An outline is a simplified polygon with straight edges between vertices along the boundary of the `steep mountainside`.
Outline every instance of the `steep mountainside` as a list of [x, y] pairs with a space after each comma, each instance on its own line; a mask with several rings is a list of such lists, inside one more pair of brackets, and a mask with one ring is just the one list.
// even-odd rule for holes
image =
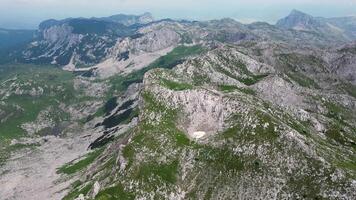
[[317, 19], [310, 15], [304, 13], [297, 10], [293, 10], [290, 14], [290, 15], [285, 18], [279, 20], [276, 25], [279, 27], [288, 29], [305, 30], [315, 30], [319, 29], [324, 28], [325, 24], [323, 24], [321, 20]]
[[344, 41], [356, 39], [355, 29], [356, 29], [356, 17], [333, 18], [329, 18], [315, 17], [293, 9], [289, 16], [278, 21], [276, 25], [278, 27], [286, 29], [291, 29], [303, 31], [308, 31], [327, 36], [336, 40]]
[[58, 21], [52, 20], [46, 21], [40, 24], [39, 36], [38, 40], [30, 43], [23, 53], [23, 57], [26, 62], [44, 64], [52, 64], [65, 65], [69, 63], [72, 57], [79, 56], [76, 60], [79, 65], [88, 65], [98, 63], [101, 58], [105, 56], [105, 51], [114, 44], [115, 44], [118, 37], [125, 37], [133, 34], [136, 28], [131, 28], [121, 24], [91, 19], [67, 19], [69, 20]]
[[330, 18], [325, 19], [325, 17], [323, 20], [333, 25], [342, 29], [349, 38], [355, 39], [356, 31], [356, 18], [355, 16], [352, 16], [348, 17]]
[[349, 44], [344, 46], [337, 49], [335, 53], [336, 56], [333, 59], [333, 70], [342, 77], [349, 81], [353, 84], [356, 85], [356, 60], [355, 56], [356, 50], [356, 43], [352, 43], [354, 44]]
[[[191, 59], [171, 70], [154, 70], [145, 75], [139, 104], [140, 112], [138, 125], [112, 144], [92, 166], [84, 173], [86, 177], [79, 180], [84, 186], [76, 186], [72, 194], [81, 194], [81, 187], [93, 187], [86, 195], [97, 199], [116, 198], [124, 196], [128, 199], [152, 199], [226, 199], [238, 197], [249, 199], [267, 198], [272, 199], [317, 199], [321, 198], [340, 199], [351, 199], [355, 197], [354, 165], [355, 155], [355, 99], [341, 91], [338, 95], [311, 85], [303, 86], [303, 81], [287, 75], [277, 67], [261, 63], [242, 53], [233, 47], [222, 46], [196, 58]], [[308, 65], [310, 60], [300, 59], [303, 64]], [[98, 193], [99, 189], [108, 188]]]

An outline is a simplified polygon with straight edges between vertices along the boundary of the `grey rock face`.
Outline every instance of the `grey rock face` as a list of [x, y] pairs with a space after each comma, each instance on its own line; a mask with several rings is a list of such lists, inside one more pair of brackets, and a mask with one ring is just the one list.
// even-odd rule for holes
[[355, 16], [352, 16], [348, 17], [330, 18], [325, 19], [325, 18], [322, 19], [328, 23], [332, 24], [333, 26], [338, 27], [345, 31], [345, 33], [349, 38], [354, 40], [356, 37], [356, 18]]
[[135, 70], [139, 70], [146, 67], [160, 57], [165, 55], [171, 51], [178, 45], [181, 39], [179, 35], [176, 32], [169, 28], [156, 29], [156, 28], [149, 26], [137, 31], [143, 36], [134, 39], [130, 38], [126, 38], [117, 41], [115, 45], [111, 48], [107, 50], [107, 55], [104, 60], [93, 67], [95, 72], [98, 76], [103, 77], [108, 77], [119, 73], [122, 74], [128, 74]]
[[340, 48], [336, 50], [338, 54], [335, 54], [335, 56], [332, 61], [333, 66], [333, 70], [340, 76], [349, 81], [355, 85], [356, 83], [356, 56], [355, 58], [356, 52], [356, 44], [354, 43], [353, 43]]
[[354, 17], [336, 18], [329, 18], [315, 17], [296, 10], [293, 10], [290, 15], [282, 19], [277, 22], [276, 26], [285, 29], [290, 29], [306, 31], [312, 31], [317, 33], [322, 34], [328, 35], [328, 37], [338, 37], [342, 38], [346, 41], [352, 40], [356, 38], [355, 32], [356, 28], [356, 20]]
[[287, 29], [306, 30], [312, 30], [317, 29], [323, 26], [322, 22], [317, 19], [314, 18], [314, 17], [304, 13], [297, 10], [293, 10], [290, 14], [290, 15], [285, 18], [281, 19], [277, 22], [276, 26]]
[[51, 43], [54, 43], [58, 41], [58, 40], [62, 40], [68, 37], [72, 34], [73, 28], [67, 25], [62, 25], [60, 26], [54, 26], [47, 29], [43, 31], [43, 38], [47, 41]]

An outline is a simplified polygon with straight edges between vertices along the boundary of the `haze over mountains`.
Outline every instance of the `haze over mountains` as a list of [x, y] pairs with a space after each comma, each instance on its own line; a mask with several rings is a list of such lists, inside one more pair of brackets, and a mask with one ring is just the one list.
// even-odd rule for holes
[[117, 15], [100, 18], [70, 18], [62, 20], [45, 20], [36, 31], [0, 30], [1, 53], [0, 68], [0, 199], [173, 199], [356, 199], [356, 17], [328, 18], [315, 17], [294, 9], [290, 14], [273, 25], [263, 22], [243, 24], [229, 18], [207, 21], [174, 20], [170, 19], [156, 20], [148, 12], [141, 15]]
[[[84, 19], [86, 18], [71, 18], [58, 21], [56, 20], [48, 20], [40, 23], [37, 35], [30, 31], [26, 32], [28, 34], [20, 40], [6, 40], [10, 35], [13, 37], [17, 36], [8, 32], [2, 35], [3, 40], [8, 41], [7, 47], [11, 47], [11, 41], [17, 41], [12, 45], [17, 45], [19, 42], [32, 41], [32, 45], [27, 45], [19, 59], [28, 60], [25, 62], [48, 63], [57, 64], [63, 66], [69, 64], [72, 59], [74, 65], [89, 66], [101, 63], [109, 58], [108, 52], [101, 52], [110, 47], [113, 48], [117, 39], [134, 34], [142, 25], [154, 21], [151, 14], [147, 13], [141, 16], [123, 15], [117, 15], [109, 17]], [[183, 21], [181, 27], [177, 27], [182, 34], [190, 35], [189, 31], [198, 29], [202, 26], [206, 26], [220, 24], [222, 30], [211, 30], [205, 29], [207, 36], [190, 36], [203, 40], [208, 40], [220, 34], [223, 39], [228, 39], [235, 43], [241, 40], [260, 40], [277, 39], [281, 41], [294, 41], [295, 43], [299, 40], [307, 41], [318, 45], [339, 44], [344, 42], [351, 41], [356, 38], [355, 27], [355, 17], [335, 18], [329, 19], [311, 16], [294, 9], [289, 16], [278, 21], [276, 26], [260, 23], [259, 22], [246, 25], [241, 24], [233, 20], [225, 19], [215, 21], [199, 22]], [[93, 57], [84, 56], [89, 52], [83, 49], [75, 49], [81, 46], [94, 44], [102, 43], [100, 47], [91, 47], [90, 50], [96, 55]], [[162, 20], [161, 23], [170, 23], [177, 26], [178, 21], [168, 20]], [[223, 35], [224, 30], [228, 35]], [[293, 32], [293, 30], [298, 30], [298, 32]], [[64, 53], [60, 50], [64, 48]]]
[[322, 33], [326, 34], [335, 35], [335, 37], [344, 37], [350, 40], [354, 40], [356, 31], [355, 26], [356, 28], [356, 17], [352, 16], [348, 17], [332, 18], [325, 18], [317, 17], [317, 18], [296, 10], [293, 10], [290, 15], [285, 18], [278, 21], [276, 25], [278, 27], [288, 29], [292, 29], [306, 31], [310, 31], [318, 33]]
[[[330, 34], [329, 37], [341, 37], [341, 39], [351, 40], [355, 39], [356, 31], [355, 29], [356, 25], [356, 17], [352, 16], [348, 17], [330, 18], [313, 17], [313, 16], [307, 14], [297, 10], [293, 10], [290, 15], [280, 20], [276, 23], [276, 27], [283, 29], [290, 29], [313, 32], [321, 34], [321, 35]], [[105, 30], [104, 26], [109, 26], [110, 23], [114, 24], [117, 23], [122, 25], [129, 26], [136, 24], [143, 24], [155, 21], [150, 13], [146, 13], [140, 16], [128, 15], [120, 14], [108, 17], [84, 19], [86, 18], [72, 18], [61, 20], [49, 20], [42, 22], [39, 26], [39, 32], [43, 31], [53, 26], [67, 24], [73, 28], [77, 27], [77, 30], [87, 25], [93, 25], [93, 23], [97, 23], [96, 27], [94, 26], [90, 28], [93, 30], [82, 30], [81, 34], [102, 33], [110, 30]], [[11, 41], [16, 44], [33, 39], [34, 35], [34, 31], [28, 31], [18, 30], [18, 31], [2, 29], [0, 39], [0, 48], [7, 48], [12, 46]], [[18, 40], [9, 38], [14, 37], [19, 34], [26, 34]], [[258, 22], [250, 25], [258, 24]]]

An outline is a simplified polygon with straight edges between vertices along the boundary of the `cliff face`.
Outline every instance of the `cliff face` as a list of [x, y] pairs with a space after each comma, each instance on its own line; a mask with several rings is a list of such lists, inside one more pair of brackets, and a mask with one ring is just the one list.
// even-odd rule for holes
[[337, 74], [345, 79], [355, 85], [356, 83], [356, 60], [354, 56], [356, 51], [356, 44], [354, 43], [347, 45], [342, 47], [335, 50], [335, 56], [332, 61], [334, 67], [333, 69]]

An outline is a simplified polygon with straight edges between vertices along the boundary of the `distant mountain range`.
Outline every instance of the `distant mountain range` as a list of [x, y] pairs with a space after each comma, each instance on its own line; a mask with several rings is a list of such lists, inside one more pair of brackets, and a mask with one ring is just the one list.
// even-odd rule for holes
[[[6, 47], [26, 43], [20, 51], [18, 50], [16, 54], [12, 53], [12, 58], [22, 62], [49, 64], [55, 64], [61, 66], [91, 67], [106, 61], [112, 57], [113, 51], [122, 39], [130, 37], [132, 41], [145, 35], [144, 27], [157, 27], [166, 24], [165, 29], [165, 33], [169, 28], [169, 32], [183, 36], [179, 39], [197, 43], [205, 41], [233, 42], [234, 43], [249, 40], [275, 40], [297, 44], [304, 43], [304, 45], [310, 44], [322, 46], [340, 44], [350, 41], [356, 38], [356, 20], [354, 17], [334, 18], [326, 18], [314, 17], [299, 11], [293, 10], [290, 15], [278, 21], [276, 25], [271, 25], [266, 23], [260, 22], [245, 25], [230, 19], [215, 20], [202, 22], [192, 21], [160, 20], [156, 22], [150, 13], [145, 13], [142, 15], [125, 15], [121, 14], [108, 17], [98, 18], [70, 18], [62, 20], [47, 20], [41, 23], [37, 31], [20, 31], [16, 34], [0, 35], [0, 46]], [[130, 52], [137, 52], [141, 51], [139, 45], [134, 47], [130, 47]], [[16, 39], [17, 34], [26, 34], [25, 38], [20, 35], [21, 40]], [[1, 41], [7, 41], [7, 44], [1, 44]], [[122, 58], [118, 57], [115, 62]], [[163, 44], [162, 48], [167, 47]], [[15, 37], [12, 39], [7, 37]]]
[[97, 18], [92, 18], [88, 19], [84, 18], [70, 18], [62, 20], [56, 20], [52, 19], [41, 22], [38, 30], [17, 30], [5, 29], [0, 28], [0, 50], [11, 48], [18, 45], [23, 44], [32, 40], [35, 38], [35, 33], [38, 31], [40, 32], [51, 27], [66, 24], [72, 27], [74, 33], [95, 33], [99, 34], [103, 33], [112, 31], [112, 33], [119, 33], [125, 32], [125, 27], [119, 25], [121, 24], [127, 26], [143, 24], [155, 21], [151, 13], [145, 13], [142, 15], [126, 15], [122, 14], [114, 15], [109, 17]]
[[[97, 33], [99, 34], [107, 31], [108, 26], [115, 24], [118, 25], [118, 24], [126, 26], [145, 24], [155, 21], [151, 13], [145, 13], [142, 15], [128, 15], [120, 14], [107, 17], [98, 18], [92, 17], [94, 18], [69, 18], [62, 20], [58, 20], [52, 19], [41, 22], [39, 26], [39, 30], [44, 30], [50, 28], [54, 26], [59, 26], [65, 24], [67, 24], [75, 29], [75, 32], [79, 32], [84, 34], [87, 33]], [[90, 30], [79, 30], [84, 28], [87, 27], [93, 28]]]
[[[120, 14], [107, 17], [97, 18], [70, 18], [62, 20], [57, 20], [51, 19], [40, 23], [38, 30], [12, 30], [0, 29], [0, 51], [6, 49], [17, 47], [22, 44], [33, 42], [42, 45], [36, 47], [25, 45], [25, 56], [19, 56], [36, 62], [51, 63], [54, 59], [47, 56], [41, 56], [44, 51], [48, 51], [50, 46], [59, 41], [64, 42], [77, 43], [83, 45], [91, 42], [84, 39], [88, 34], [97, 36], [91, 38], [92, 42], [96, 42], [101, 37], [106, 36], [105, 47], [113, 46], [117, 38], [122, 38], [128, 36], [138, 35], [136, 32], [139, 28], [149, 23], [158, 23], [149, 12], [141, 15], [128, 15]], [[347, 42], [356, 39], [356, 17], [324, 18], [312, 16], [297, 10], [293, 10], [288, 16], [278, 21], [275, 26], [260, 22], [247, 25], [241, 24], [231, 19], [227, 19], [204, 22], [198, 22], [167, 20], [173, 22], [182, 23], [185, 25], [189, 24], [192, 29], [196, 29], [195, 25], [199, 24], [205, 26], [210, 25], [210, 33], [215, 32], [221, 32], [215, 39], [221, 40], [255, 38], [262, 38], [277, 39], [287, 41], [302, 39], [307, 39], [312, 43], [317, 43], [322, 45]], [[54, 57], [58, 57], [60, 61], [54, 62], [60, 65], [64, 65], [68, 64], [72, 53], [61, 52], [58, 56], [58, 52], [51, 54]], [[228, 32], [232, 29], [243, 34], [236, 35], [224, 36], [222, 32]], [[101, 58], [86, 62], [82, 62], [82, 64], [89, 65], [100, 62]], [[75, 35], [76, 39], [71, 38]], [[61, 57], [67, 57], [62, 60]], [[35, 58], [40, 56], [41, 59]], [[104, 57], [107, 55], [100, 55]]]
[[128, 15], [122, 14], [114, 15], [109, 17], [97, 18], [93, 18], [95, 19], [104, 20], [104, 21], [120, 23], [125, 25], [128, 26], [136, 24], [146, 24], [154, 21], [155, 20], [152, 14], [147, 12], [141, 15]]
[[0, 27], [0, 49], [4, 49], [12, 47], [17, 45], [22, 44], [31, 40], [34, 39], [35, 30], [19, 30], [1, 29]]

